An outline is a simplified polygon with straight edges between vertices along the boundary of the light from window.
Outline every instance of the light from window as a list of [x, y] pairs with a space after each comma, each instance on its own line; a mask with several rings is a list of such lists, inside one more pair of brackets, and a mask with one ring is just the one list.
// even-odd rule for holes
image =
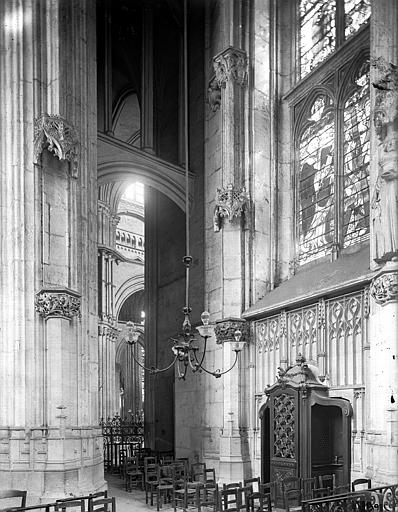
[[304, 0], [300, 2], [300, 25], [301, 75], [305, 75], [334, 51], [336, 42], [335, 18], [336, 4], [334, 0], [326, 2], [323, 0]]
[[360, 70], [355, 82], [358, 88], [350, 95], [344, 106], [344, 182], [343, 191], [344, 195], [343, 232], [343, 241], [344, 247], [354, 244], [364, 239], [369, 233], [369, 127], [370, 112], [368, 64]]
[[300, 161], [298, 218], [299, 226], [299, 251], [301, 263], [307, 262], [326, 254], [333, 242], [334, 222], [334, 112], [331, 100], [325, 95], [319, 95], [313, 102], [305, 127], [300, 139], [299, 148], [299, 157]]
[[319, 64], [347, 39], [358, 31], [368, 20], [370, 16], [370, 0], [344, 0], [346, 1], [334, 0], [300, 0], [300, 76], [302, 77], [308, 73]]
[[370, 0], [345, 0], [345, 37], [347, 38], [354, 34], [357, 31], [366, 23], [370, 16], [370, 12], [371, 8], [370, 4]]

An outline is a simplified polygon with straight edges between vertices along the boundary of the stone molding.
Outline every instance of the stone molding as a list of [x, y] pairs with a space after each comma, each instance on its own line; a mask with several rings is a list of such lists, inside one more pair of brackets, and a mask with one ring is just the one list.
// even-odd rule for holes
[[77, 134], [73, 126], [65, 119], [58, 115], [51, 115], [44, 113], [34, 121], [34, 158], [37, 163], [44, 148], [52, 152], [61, 160], [67, 160], [71, 163], [70, 170], [71, 177], [77, 178], [78, 174], [78, 168], [79, 146]]
[[228, 317], [228, 318], [217, 320], [214, 330], [217, 344], [223, 344], [226, 342], [235, 342], [235, 338], [234, 335], [235, 331], [239, 329], [242, 333], [241, 342], [249, 343], [249, 323], [245, 319], [232, 317]]
[[213, 65], [215, 72], [215, 79], [219, 87], [225, 87], [227, 82], [234, 82], [243, 87], [246, 83], [247, 79], [248, 59], [245, 51], [231, 47], [230, 47], [217, 55], [213, 59]]
[[209, 104], [212, 111], [215, 112], [219, 110], [221, 106], [221, 89], [215, 77], [213, 77], [210, 81], [208, 86], [207, 93], [207, 99]]
[[81, 313], [80, 309], [81, 305], [81, 297], [78, 293], [66, 288], [61, 288], [59, 289], [43, 289], [36, 294], [35, 303], [35, 308], [39, 315], [46, 320], [50, 318], [62, 318], [70, 320], [75, 316], [79, 318], [81, 317]]
[[227, 218], [232, 222], [236, 218], [242, 215], [244, 208], [246, 208], [250, 201], [249, 195], [244, 187], [239, 188], [230, 183], [227, 187], [217, 188], [216, 201], [214, 216], [214, 231], [216, 232], [220, 231], [222, 224], [222, 219]]
[[376, 303], [383, 306], [389, 303], [398, 302], [398, 257], [393, 257], [392, 260], [388, 261], [372, 282], [370, 292]]
[[119, 338], [121, 330], [118, 328], [112, 325], [100, 323], [98, 326], [98, 335], [101, 337], [105, 337], [112, 342], [116, 342]]

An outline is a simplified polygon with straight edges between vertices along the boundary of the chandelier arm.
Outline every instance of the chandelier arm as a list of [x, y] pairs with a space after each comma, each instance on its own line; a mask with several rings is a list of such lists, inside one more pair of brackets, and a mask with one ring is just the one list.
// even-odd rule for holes
[[194, 356], [198, 367], [201, 368], [205, 357], [207, 348], [207, 344], [208, 336], [205, 336], [204, 339], [203, 353], [199, 362], [196, 353], [196, 351], [194, 351]]
[[135, 357], [134, 353], [132, 353], [132, 356], [135, 362], [143, 369], [153, 374], [155, 374], [167, 371], [169, 369], [174, 365], [176, 361], [178, 356], [175, 356], [173, 360], [167, 367], [159, 369], [157, 368], [149, 368], [144, 365]]
[[203, 366], [200, 367], [200, 369], [213, 376], [217, 378], [218, 378], [227, 373], [231, 371], [235, 366], [237, 362], [238, 358], [238, 351], [235, 351], [235, 359], [232, 365], [229, 369], [222, 371], [219, 369], [215, 370], [217, 371], [212, 372], [208, 370]]

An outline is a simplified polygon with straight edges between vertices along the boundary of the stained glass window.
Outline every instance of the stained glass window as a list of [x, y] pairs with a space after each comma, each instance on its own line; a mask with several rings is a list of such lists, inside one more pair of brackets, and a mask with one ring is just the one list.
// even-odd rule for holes
[[370, 0], [300, 0], [300, 76], [302, 77], [308, 73], [332, 53], [348, 38], [359, 30], [368, 21], [370, 14]]
[[370, 0], [345, 0], [345, 37], [347, 38], [352, 35], [357, 31], [366, 23], [370, 16]]
[[326, 57], [334, 51], [336, 40], [335, 19], [336, 1], [325, 2], [324, 0], [306, 0], [300, 2], [300, 24], [301, 74], [304, 75], [310, 71]]
[[333, 242], [334, 226], [334, 110], [330, 99], [325, 95], [321, 95], [316, 98], [311, 107], [305, 128], [300, 139], [299, 150], [300, 166], [299, 189], [299, 230], [300, 262], [306, 262], [325, 254]]
[[[297, 207], [298, 261], [303, 264], [361, 242], [369, 237], [369, 127], [370, 121], [369, 86], [369, 64], [367, 60], [354, 59], [347, 66], [345, 70], [347, 78], [340, 83], [335, 78], [336, 90], [327, 94], [322, 92], [314, 95], [312, 101], [302, 100], [297, 108], [300, 122], [296, 144], [298, 166]], [[340, 69], [335, 69], [335, 77], [341, 76]], [[333, 101], [331, 96], [342, 99]]]
[[344, 199], [343, 204], [344, 208], [343, 217], [343, 239], [344, 247], [354, 244], [367, 237], [369, 230], [369, 186], [368, 182], [369, 176], [369, 125], [370, 113], [369, 90], [369, 69], [368, 64], [361, 69], [355, 80], [357, 87], [345, 103], [344, 112], [344, 184], [343, 189]]

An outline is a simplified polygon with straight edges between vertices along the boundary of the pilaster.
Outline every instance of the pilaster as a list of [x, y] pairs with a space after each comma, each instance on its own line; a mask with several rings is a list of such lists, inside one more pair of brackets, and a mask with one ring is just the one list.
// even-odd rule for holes
[[398, 177], [398, 36], [397, 30], [398, 20], [398, 4], [393, 0], [372, 1], [371, 32], [371, 156], [370, 181], [371, 207], [371, 264], [378, 269], [370, 288], [370, 294], [369, 359], [368, 386], [366, 390], [368, 410], [366, 421], [366, 441], [368, 457], [366, 470], [375, 482], [393, 481], [397, 479], [398, 413], [397, 407], [398, 357]]
[[[242, 323], [239, 318], [244, 307], [244, 262], [245, 258], [244, 247], [243, 217], [250, 204], [249, 196], [245, 187], [244, 164], [244, 89], [247, 84], [247, 76], [248, 64], [246, 51], [230, 46], [214, 57], [213, 62], [216, 82], [221, 92], [221, 180], [222, 186], [217, 190], [214, 213], [214, 230], [221, 239], [220, 265], [222, 270], [221, 297], [220, 309], [222, 313], [222, 319], [217, 325], [218, 331], [223, 324], [222, 332], [229, 333], [233, 340], [233, 331]], [[231, 371], [223, 376], [223, 393], [224, 408], [220, 442], [220, 481], [241, 480], [245, 472], [244, 465], [249, 463], [247, 429], [243, 428], [240, 406], [242, 378], [239, 363]], [[223, 365], [225, 369], [231, 367], [235, 355], [229, 343], [225, 343], [223, 349]]]
[[98, 354], [96, 330], [96, 164], [95, 141], [96, 137], [95, 6], [92, 0], [37, 2], [0, 1], [0, 84], [0, 171], [1, 175], [0, 226], [4, 242], [1, 247], [0, 302], [2, 325], [0, 332], [0, 408], [2, 412], [0, 430], [0, 487], [5, 488], [26, 488], [31, 500], [60, 498], [73, 492], [85, 494], [104, 487], [101, 432], [98, 426]]

